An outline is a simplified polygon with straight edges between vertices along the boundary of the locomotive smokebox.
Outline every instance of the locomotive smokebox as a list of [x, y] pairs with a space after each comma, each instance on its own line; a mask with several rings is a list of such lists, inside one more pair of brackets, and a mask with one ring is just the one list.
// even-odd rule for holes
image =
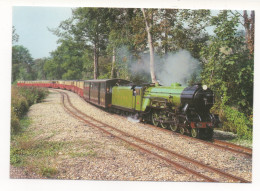
[[209, 112], [214, 103], [214, 95], [212, 91], [204, 85], [203, 87], [201, 84], [197, 84], [190, 87], [185, 88], [182, 93], [181, 96], [181, 104], [184, 108], [189, 107], [189, 109], [194, 110], [199, 113], [203, 112]]

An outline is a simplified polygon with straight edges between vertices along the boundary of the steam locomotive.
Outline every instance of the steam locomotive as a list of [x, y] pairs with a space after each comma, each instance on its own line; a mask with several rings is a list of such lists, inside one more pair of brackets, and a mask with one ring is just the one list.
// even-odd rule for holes
[[137, 115], [140, 120], [145, 122], [149, 122], [156, 126], [160, 126], [163, 128], [171, 129], [172, 131], [190, 135], [195, 138], [206, 139], [212, 139], [214, 127], [218, 126], [220, 122], [218, 116], [210, 113], [210, 110], [214, 103], [214, 93], [205, 85], [197, 84], [190, 87], [184, 87], [178, 83], [174, 83], [170, 86], [161, 86], [157, 84], [147, 84], [137, 85], [133, 84], [129, 81], [121, 79], [108, 79], [106, 80], [68, 81], [55, 80], [49, 81], [20, 81], [16, 84], [19, 86], [30, 86], [54, 88], [65, 89], [75, 92], [88, 102], [89, 102], [112, 112]]

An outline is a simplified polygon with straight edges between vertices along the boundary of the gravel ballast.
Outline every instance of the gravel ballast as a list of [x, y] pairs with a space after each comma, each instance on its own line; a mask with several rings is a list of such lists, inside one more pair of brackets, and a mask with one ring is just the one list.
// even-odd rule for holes
[[[131, 146], [126, 143], [104, 133], [95, 128], [87, 125], [69, 115], [64, 109], [61, 103], [61, 95], [57, 92], [50, 89], [50, 93], [43, 103], [36, 104], [31, 107], [28, 116], [33, 122], [29, 127], [30, 131], [37, 132], [35, 140], [47, 140], [53, 142], [60, 142], [65, 143], [64, 146], [57, 156], [48, 158], [48, 163], [56, 168], [58, 172], [55, 178], [62, 179], [108, 180], [131, 180], [154, 181], [202, 181], [198, 178], [181, 170], [176, 169], [167, 163], [162, 161]], [[71, 92], [65, 91], [69, 94], [72, 104], [77, 108], [88, 115], [128, 133], [139, 137], [145, 140], [156, 144], [173, 151], [229, 173], [251, 181], [252, 177], [252, 162], [251, 158], [245, 156], [209, 146], [195, 140], [189, 140], [181, 138], [180, 136], [161, 131], [130, 119], [129, 118], [108, 113], [86, 102], [77, 95]], [[11, 167], [11, 178], [24, 178], [13, 171]], [[26, 173], [27, 178], [40, 178], [34, 174]]]

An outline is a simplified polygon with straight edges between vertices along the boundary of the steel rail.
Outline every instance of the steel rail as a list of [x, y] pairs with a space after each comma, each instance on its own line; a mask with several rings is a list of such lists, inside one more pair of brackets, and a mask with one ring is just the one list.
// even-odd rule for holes
[[253, 149], [242, 146], [238, 145], [228, 142], [216, 139], [214, 139], [211, 141], [215, 144], [217, 144], [222, 145], [226, 147], [230, 147], [234, 149], [240, 150], [241, 152], [248, 153], [248, 155], [252, 156], [252, 150]]
[[[252, 151], [251, 149], [251, 153], [246, 151], [246, 150], [248, 148], [244, 147], [245, 149], [241, 149], [241, 146], [236, 145], [236, 147], [234, 146], [233, 148], [226, 146], [222, 146], [224, 145], [214, 143], [215, 139], [211, 142], [212, 141], [207, 141], [195, 138], [185, 135], [179, 134], [181, 133], [174, 132], [168, 129], [164, 129], [150, 124], [145, 124], [145, 125], [159, 130], [162, 131], [166, 132], [170, 134], [173, 134], [180, 137], [190, 140], [192, 140], [206, 144], [211, 146], [225, 150], [227, 150], [235, 153], [242, 154], [248, 157], [252, 157]], [[219, 139], [217, 142], [219, 143]], [[233, 145], [235, 145], [234, 143]]]
[[92, 120], [112, 129], [117, 131], [126, 136], [130, 136], [136, 140], [143, 143], [165, 152], [169, 153], [180, 159], [184, 160], [184, 161], [192, 163], [203, 168], [214, 172], [218, 174], [226, 177], [233, 180], [238, 181], [245, 183], [246, 183], [250, 182], [244, 179], [224, 172], [220, 170], [213, 167], [208, 166], [193, 159], [186, 157], [175, 152], [164, 148], [147, 141], [143, 140], [139, 138], [129, 134], [116, 128], [104, 123], [97, 120], [87, 115], [79, 110], [73, 106], [67, 93], [63, 92], [66, 96], [69, 103], [72, 108], [82, 115], [91, 119]]

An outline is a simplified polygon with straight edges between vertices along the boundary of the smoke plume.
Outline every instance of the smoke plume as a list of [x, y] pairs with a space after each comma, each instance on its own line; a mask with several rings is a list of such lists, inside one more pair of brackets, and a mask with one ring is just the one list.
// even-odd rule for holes
[[161, 84], [168, 86], [175, 82], [181, 83], [182, 85], [186, 85], [188, 80], [191, 79], [192, 75], [199, 70], [199, 61], [193, 58], [189, 52], [185, 50], [181, 50], [176, 53], [168, 55], [163, 64], [156, 68], [156, 75]]
[[[187, 83], [191, 78], [194, 73], [198, 73], [200, 69], [199, 65], [199, 61], [191, 56], [191, 54], [186, 50], [181, 50], [175, 53], [169, 53], [168, 55], [164, 57], [160, 57], [157, 55], [155, 55], [155, 71], [157, 80], [163, 85], [168, 86], [175, 82], [181, 83], [182, 85], [186, 85]], [[150, 59], [149, 54], [139, 55], [140, 59], [136, 62], [131, 64], [130, 69], [133, 74], [139, 74], [150, 75], [150, 65], [149, 61]]]

